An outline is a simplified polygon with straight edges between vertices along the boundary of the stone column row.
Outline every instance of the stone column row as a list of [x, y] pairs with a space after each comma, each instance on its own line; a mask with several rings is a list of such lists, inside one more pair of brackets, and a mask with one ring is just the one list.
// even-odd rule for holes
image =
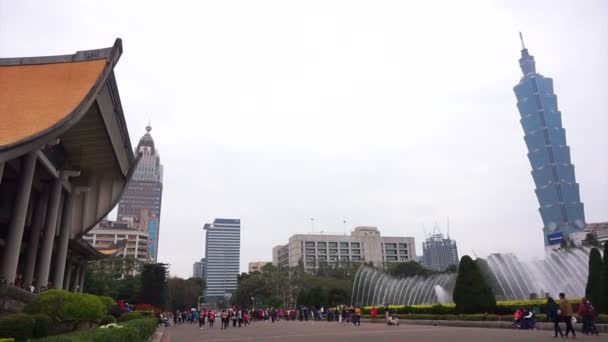
[[[82, 290], [84, 279], [84, 267], [81, 261], [78, 265], [77, 274], [73, 276], [71, 265], [66, 271], [68, 245], [70, 236], [72, 216], [76, 194], [70, 192], [62, 202], [63, 192], [62, 182], [67, 175], [61, 171], [59, 177], [55, 179], [49, 189], [44, 189], [35, 201], [30, 234], [25, 255], [23, 284], [32, 284], [35, 280], [37, 292], [49, 285], [49, 276], [52, 258], [54, 262], [53, 287], [57, 288], [76, 289]], [[25, 226], [29, 208], [32, 204], [30, 200], [37, 162], [37, 150], [21, 157], [20, 177], [9, 223], [5, 247], [0, 260], [0, 280], [4, 280], [8, 283], [14, 283], [17, 271]], [[59, 228], [59, 238], [53, 259], [54, 241]], [[0, 165], [0, 182], [1, 182], [5, 164], [3, 161]]]
[[0, 263], [0, 279], [4, 279], [8, 283], [14, 283], [16, 274], [26, 218], [32, 186], [33, 178], [37, 160], [37, 152], [31, 152], [22, 157], [21, 169], [16, 196], [13, 206], [13, 212], [8, 227], [8, 231], [5, 248]]

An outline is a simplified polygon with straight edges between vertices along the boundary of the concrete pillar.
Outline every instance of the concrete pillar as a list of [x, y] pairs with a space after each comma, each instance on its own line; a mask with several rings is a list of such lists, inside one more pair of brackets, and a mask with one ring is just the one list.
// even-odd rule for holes
[[5, 279], [9, 284], [14, 283], [16, 274], [26, 218], [37, 157], [37, 152], [31, 152], [22, 158], [22, 166], [20, 172], [20, 178], [15, 199], [13, 205], [13, 211], [8, 228], [8, 232], [4, 252], [2, 256], [0, 267], [0, 279]]
[[73, 267], [71, 259], [69, 257], [66, 263], [66, 273], [64, 282], [63, 287], [64, 290], [70, 290], [70, 283], [71, 285]]
[[72, 193], [68, 193], [67, 197], [64, 202], [64, 210], [60, 227], [59, 243], [56, 249], [53, 282], [57, 288], [61, 288], [63, 286], [65, 271], [67, 253], [70, 234], [72, 214], [76, 194]]
[[44, 223], [48, 201], [48, 191], [43, 191], [40, 195], [37, 201], [32, 226], [30, 233], [29, 241], [27, 246], [27, 250], [24, 276], [23, 281], [24, 284], [32, 284], [35, 271], [36, 261], [41, 233]]
[[78, 292], [83, 293], [84, 283], [86, 271], [87, 263], [86, 261], [83, 261], [81, 267], [81, 271], [79, 275], [78, 283], [79, 285]]
[[49, 204], [47, 210], [44, 233], [42, 241], [42, 245], [38, 259], [37, 267], [36, 286], [36, 291], [39, 292], [43, 287], [47, 287], [52, 256], [54, 239], [62, 193], [62, 183], [61, 185], [62, 174], [60, 174], [58, 178], [53, 182], [50, 194]]
[[71, 291], [75, 292], [79, 289], [78, 288], [80, 276], [81, 271], [82, 273], [82, 264], [81, 262], [77, 261], [74, 266], [74, 278], [72, 286], [70, 289]]

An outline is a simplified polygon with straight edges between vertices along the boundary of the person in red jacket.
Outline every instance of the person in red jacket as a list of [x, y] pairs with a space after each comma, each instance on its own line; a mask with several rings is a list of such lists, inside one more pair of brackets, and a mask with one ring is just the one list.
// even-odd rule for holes
[[374, 306], [373, 306], [370, 311], [371, 318], [375, 320], [377, 317], [377, 308]]

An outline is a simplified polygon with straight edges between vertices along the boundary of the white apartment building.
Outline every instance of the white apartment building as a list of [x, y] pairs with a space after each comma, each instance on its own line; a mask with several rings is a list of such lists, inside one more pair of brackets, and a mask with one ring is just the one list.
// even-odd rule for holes
[[120, 256], [132, 256], [144, 262], [150, 262], [151, 258], [149, 248], [149, 234], [142, 230], [131, 228], [132, 224], [129, 222], [120, 222], [102, 221], [82, 238], [98, 250], [103, 251], [115, 251], [115, 255]]
[[290, 237], [288, 244], [273, 247], [273, 264], [280, 268], [297, 266], [299, 261], [302, 261], [306, 270], [311, 270], [318, 268], [320, 264], [336, 265], [342, 262], [371, 262], [381, 267], [384, 263], [416, 261], [415, 241], [413, 237], [382, 237], [377, 227], [356, 227], [354, 231], [349, 235], [298, 234]]

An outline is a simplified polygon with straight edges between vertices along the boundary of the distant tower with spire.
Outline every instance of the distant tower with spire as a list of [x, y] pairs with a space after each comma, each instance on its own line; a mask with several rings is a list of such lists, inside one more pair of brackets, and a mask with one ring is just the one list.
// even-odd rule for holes
[[119, 204], [118, 211], [118, 220], [124, 220], [133, 221], [134, 225], [140, 229], [149, 233], [149, 259], [154, 262], [157, 261], [159, 233], [159, 227], [162, 201], [163, 181], [163, 166], [160, 161], [160, 157], [154, 141], [150, 133], [152, 128], [149, 122], [145, 129], [146, 133], [141, 138], [135, 150], [135, 154], [139, 157], [139, 162]]
[[521, 117], [520, 122], [524, 132], [524, 138], [528, 151], [527, 155], [532, 169], [531, 173], [535, 184], [535, 192], [540, 206], [539, 210], [543, 223], [544, 242], [546, 247], [558, 247], [566, 240], [570, 239], [570, 234], [581, 231], [585, 228], [584, 206], [580, 199], [579, 186], [575, 178], [574, 166], [571, 161], [570, 148], [567, 144], [565, 130], [562, 126], [561, 113], [558, 108], [557, 99], [553, 87], [553, 80], [536, 72], [536, 67], [534, 57], [530, 55], [524, 43], [522, 33], [520, 37], [522, 48], [519, 62], [523, 75], [519, 83], [513, 88], [517, 99], [517, 107]]

